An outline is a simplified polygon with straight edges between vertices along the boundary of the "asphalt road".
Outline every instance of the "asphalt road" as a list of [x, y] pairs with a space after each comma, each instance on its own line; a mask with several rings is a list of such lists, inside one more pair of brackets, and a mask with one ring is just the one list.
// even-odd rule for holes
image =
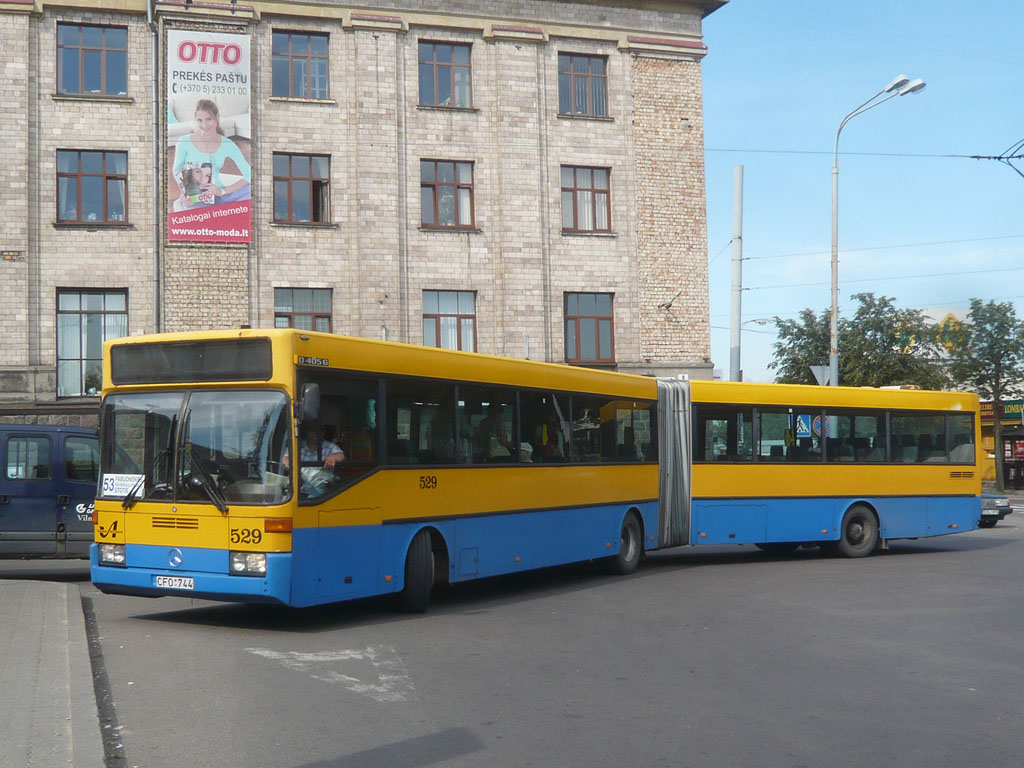
[[0, 563], [0, 576], [78, 579], [98, 637], [111, 765], [342, 768], [446, 766], [928, 766], [1021, 766], [1024, 753], [1024, 513], [990, 530], [894, 545], [891, 550], [861, 561], [825, 558], [812, 549], [777, 558], [746, 547], [674, 550], [651, 555], [633, 577], [611, 577], [585, 565], [455, 587], [438, 598], [426, 616], [395, 615], [385, 600], [305, 610], [215, 604], [183, 598], [141, 599], [101, 595], [88, 582], [84, 563]]

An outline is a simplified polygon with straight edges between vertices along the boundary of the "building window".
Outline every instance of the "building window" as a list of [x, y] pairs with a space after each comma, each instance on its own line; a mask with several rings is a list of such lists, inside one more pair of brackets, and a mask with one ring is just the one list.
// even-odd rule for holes
[[429, 290], [423, 292], [423, 344], [427, 346], [466, 351], [476, 351], [475, 308], [475, 293], [471, 291], [435, 291]]
[[614, 347], [612, 301], [613, 295], [608, 293], [565, 293], [565, 349], [566, 361], [570, 363], [593, 364], [614, 364]]
[[559, 113], [564, 114], [607, 117], [607, 58], [603, 56], [594, 56], [560, 53], [558, 57], [559, 85]]
[[84, 223], [123, 223], [126, 217], [127, 152], [118, 152], [57, 150], [57, 220], [61, 222]]
[[320, 288], [274, 288], [275, 328], [291, 328], [331, 333], [332, 289]]
[[272, 38], [272, 97], [282, 97], [316, 99], [328, 99], [328, 36], [324, 34], [306, 34], [283, 32], [274, 32]]
[[421, 160], [421, 222], [424, 227], [455, 228], [474, 228], [473, 178], [473, 162]]
[[609, 169], [561, 166], [562, 230], [573, 232], [611, 232], [610, 220]]
[[295, 155], [274, 153], [273, 158], [274, 186], [274, 220], [280, 222], [303, 223], [326, 223], [330, 220], [329, 210], [330, 157], [325, 155]]
[[127, 71], [127, 28], [72, 24], [57, 24], [57, 91], [61, 94], [94, 95], [126, 95]]
[[96, 290], [59, 290], [57, 296], [57, 397], [70, 397], [86, 395], [99, 395], [102, 385], [102, 345], [105, 340], [126, 336], [128, 331], [127, 292], [123, 290], [110, 291]]
[[471, 72], [470, 45], [419, 42], [419, 103], [426, 106], [471, 107]]

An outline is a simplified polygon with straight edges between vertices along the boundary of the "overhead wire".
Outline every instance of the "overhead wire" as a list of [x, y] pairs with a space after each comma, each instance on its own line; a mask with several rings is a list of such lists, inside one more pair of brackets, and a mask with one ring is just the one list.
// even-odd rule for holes
[[[990, 241], [996, 240], [1024, 238], [1024, 234], [1011, 235], [956, 239], [887, 245], [871, 246], [856, 248], [843, 248], [844, 253], [873, 251], [917, 247]], [[744, 257], [743, 261], [749, 261], [795, 257], [826, 255], [830, 252], [822, 250], [805, 252], [759, 256]]]
[[[1024, 271], [1024, 265], [1018, 267], [1014, 267], [979, 270], [955, 271], [950, 272], [893, 276], [870, 278], [849, 279], [844, 280], [844, 284], [898, 280], [925, 279], [940, 277], [968, 275], [1001, 273], [1019, 271]], [[765, 290], [783, 288], [821, 286], [831, 284], [827, 281], [815, 282], [783, 284], [742, 288], [746, 291]]]

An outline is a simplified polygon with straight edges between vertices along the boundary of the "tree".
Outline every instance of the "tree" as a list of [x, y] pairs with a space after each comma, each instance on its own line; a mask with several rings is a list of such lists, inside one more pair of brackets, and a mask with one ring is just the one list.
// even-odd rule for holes
[[891, 297], [881, 296], [876, 298], [873, 293], [862, 293], [852, 296], [860, 304], [851, 320], [845, 324], [840, 344], [840, 383], [850, 386], [881, 386], [901, 384], [914, 384], [925, 389], [942, 389], [949, 386], [949, 378], [943, 359], [944, 351], [940, 342], [940, 330], [938, 324], [929, 321], [921, 310], [896, 308]]
[[[860, 304], [851, 319], [839, 318], [838, 335], [840, 384], [848, 386], [880, 386], [904, 384], [915, 384], [924, 388], [939, 389], [947, 385], [948, 379], [941, 357], [938, 326], [928, 320], [920, 310], [899, 309], [892, 298], [862, 292], [851, 297]], [[830, 336], [830, 314], [827, 310], [818, 315], [808, 308], [801, 312], [799, 321], [776, 319], [778, 338], [774, 345], [775, 355], [769, 367], [777, 371], [776, 381], [783, 383], [817, 383], [809, 367], [828, 364]]]
[[952, 377], [958, 384], [977, 392], [982, 398], [993, 400], [996, 482], [1001, 491], [1004, 487], [1001, 416], [1003, 400], [1020, 394], [1024, 386], [1024, 348], [1020, 345], [1024, 333], [1024, 324], [1018, 319], [1012, 303], [991, 301], [984, 303], [979, 299], [972, 299], [967, 321], [959, 326], [949, 339]]
[[828, 310], [823, 311], [820, 316], [810, 309], [805, 309], [800, 312], [800, 321], [775, 319], [778, 340], [774, 344], [774, 359], [767, 366], [777, 371], [776, 381], [782, 383], [816, 384], [811, 366], [827, 365], [829, 357], [830, 329], [830, 316]]

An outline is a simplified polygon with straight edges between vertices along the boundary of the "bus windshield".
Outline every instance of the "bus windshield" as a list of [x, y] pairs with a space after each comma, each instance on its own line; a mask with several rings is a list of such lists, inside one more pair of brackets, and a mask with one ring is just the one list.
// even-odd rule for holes
[[103, 405], [103, 440], [100, 498], [123, 499], [126, 507], [144, 499], [212, 503], [224, 512], [228, 503], [259, 505], [284, 503], [291, 495], [290, 475], [283, 461], [289, 441], [291, 423], [287, 397], [281, 392], [269, 390], [245, 391], [241, 390], [111, 394]]

